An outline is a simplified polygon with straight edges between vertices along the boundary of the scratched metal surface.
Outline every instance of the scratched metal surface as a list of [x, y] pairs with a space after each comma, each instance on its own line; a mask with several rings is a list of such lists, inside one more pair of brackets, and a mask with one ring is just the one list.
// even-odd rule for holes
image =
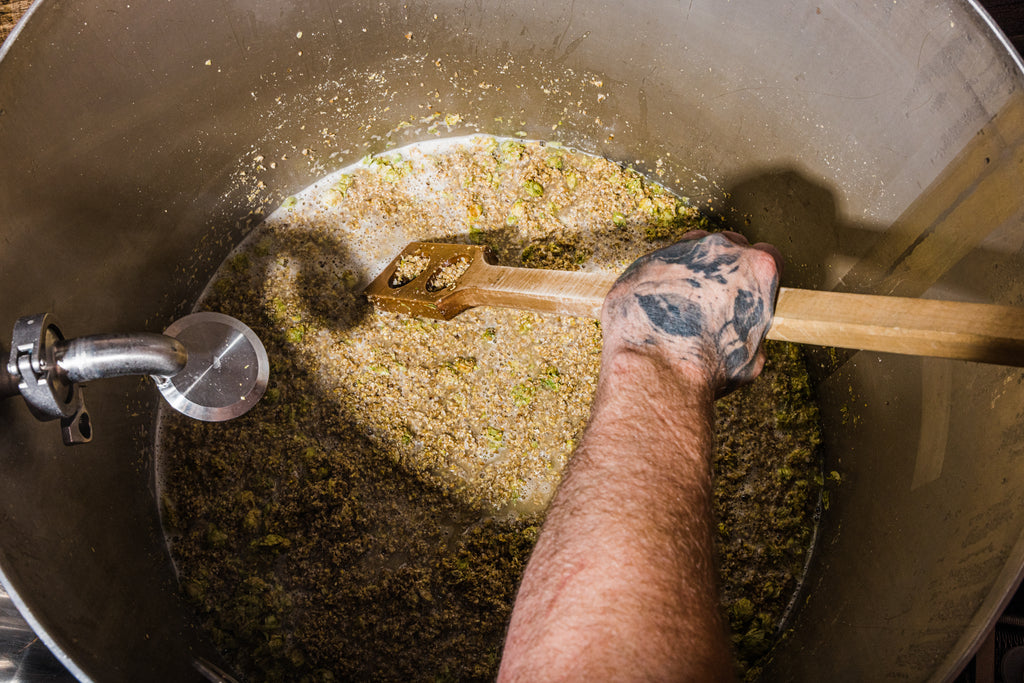
[[[0, 681], [11, 683], [69, 683], [75, 679], [57, 660], [37, 637], [18, 611], [7, 592], [0, 588]], [[32, 4], [31, 0], [11, 0], [0, 2], [0, 45], [4, 42], [22, 16]]]

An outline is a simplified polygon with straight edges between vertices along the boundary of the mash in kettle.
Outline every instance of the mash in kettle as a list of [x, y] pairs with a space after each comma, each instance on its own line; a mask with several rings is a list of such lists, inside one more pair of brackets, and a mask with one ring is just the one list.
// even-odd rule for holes
[[[714, 229], [716, 220], [630, 168], [551, 144], [478, 136], [389, 152], [332, 175], [286, 201], [229, 257], [209, 286], [199, 307], [239, 317], [260, 335], [271, 358], [270, 386], [263, 401], [242, 419], [212, 426], [163, 412], [158, 452], [163, 519], [183, 589], [226, 661], [249, 680], [493, 680], [516, 588], [549, 501], [588, 417], [602, 345], [597, 321], [481, 307], [444, 323], [372, 311], [358, 293], [408, 241], [425, 240], [487, 244], [505, 265], [619, 272], [636, 258], [696, 228]], [[751, 675], [772, 644], [802, 578], [823, 496], [818, 413], [800, 351], [792, 345], [768, 343], [768, 362], [760, 380], [718, 402], [715, 495], [722, 594], [741, 670]]]

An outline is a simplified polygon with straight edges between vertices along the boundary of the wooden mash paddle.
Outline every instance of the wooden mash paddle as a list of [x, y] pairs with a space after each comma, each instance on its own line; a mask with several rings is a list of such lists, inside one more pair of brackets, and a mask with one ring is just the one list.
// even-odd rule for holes
[[[781, 288], [767, 339], [884, 352], [959, 359], [1024, 367], [1024, 308], [995, 305]], [[599, 318], [603, 301], [618, 274], [572, 272], [499, 266], [488, 248], [471, 245], [414, 242], [409, 244], [364, 291], [371, 303], [382, 310], [437, 319], [447, 320], [474, 306], [495, 306], [539, 312]]]

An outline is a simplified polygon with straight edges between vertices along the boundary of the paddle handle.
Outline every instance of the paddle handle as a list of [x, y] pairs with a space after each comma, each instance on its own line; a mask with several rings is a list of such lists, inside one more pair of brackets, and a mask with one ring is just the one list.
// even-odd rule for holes
[[[782, 287], [767, 338], [798, 343], [905, 354], [959, 359], [1024, 367], [1024, 308], [984, 304], [794, 289]], [[573, 272], [495, 266], [493, 256], [483, 248], [467, 245], [413, 243], [403, 253], [416, 253], [431, 262], [422, 275], [401, 286], [388, 285], [398, 259], [367, 287], [366, 294], [375, 305], [387, 310], [448, 320], [469, 307], [494, 306], [548, 313], [599, 318], [604, 299], [617, 278], [616, 274]], [[465, 259], [467, 266], [454, 284], [432, 292], [427, 285], [431, 272], [454, 259]]]
[[[1024, 308], [986, 304], [816, 291], [782, 287], [767, 338], [790, 342], [892, 353], [958, 359], [1024, 367]], [[488, 279], [468, 298], [476, 305], [489, 305], [599, 318], [602, 303], [617, 276], [594, 273], [590, 274], [490, 266]]]
[[949, 358], [1024, 367], [1024, 308], [998, 305], [781, 288], [768, 338], [800, 343], [904, 354]]

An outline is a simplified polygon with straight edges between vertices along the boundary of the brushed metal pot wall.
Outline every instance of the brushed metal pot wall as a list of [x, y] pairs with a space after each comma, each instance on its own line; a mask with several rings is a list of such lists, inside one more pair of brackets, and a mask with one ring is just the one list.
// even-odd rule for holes
[[[1024, 81], [1020, 64], [976, 5], [954, 0], [881, 3], [865, 0], [599, 3], [590, 1], [504, 2], [288, 0], [138, 0], [114, 5], [96, 0], [42, 0], [0, 56], [0, 321], [9, 326], [18, 316], [49, 309], [70, 335], [127, 330], [156, 331], [190, 307], [217, 264], [262, 215], [315, 178], [389, 144], [478, 131], [557, 140], [665, 175], [666, 183], [726, 214], [753, 238], [777, 243], [789, 258], [787, 285], [1022, 304]], [[1001, 367], [863, 353], [818, 359], [829, 468], [841, 471], [790, 639], [765, 677], [769, 680], [949, 679], [959, 669], [1017, 581], [1024, 561], [1024, 373]], [[192, 660], [210, 655], [183, 616], [158, 523], [151, 458], [156, 391], [144, 382], [124, 378], [87, 388], [97, 438], [69, 451], [53, 425], [37, 423], [14, 401], [0, 406], [0, 564], [4, 584], [46, 641], [83, 681], [200, 680]]]

